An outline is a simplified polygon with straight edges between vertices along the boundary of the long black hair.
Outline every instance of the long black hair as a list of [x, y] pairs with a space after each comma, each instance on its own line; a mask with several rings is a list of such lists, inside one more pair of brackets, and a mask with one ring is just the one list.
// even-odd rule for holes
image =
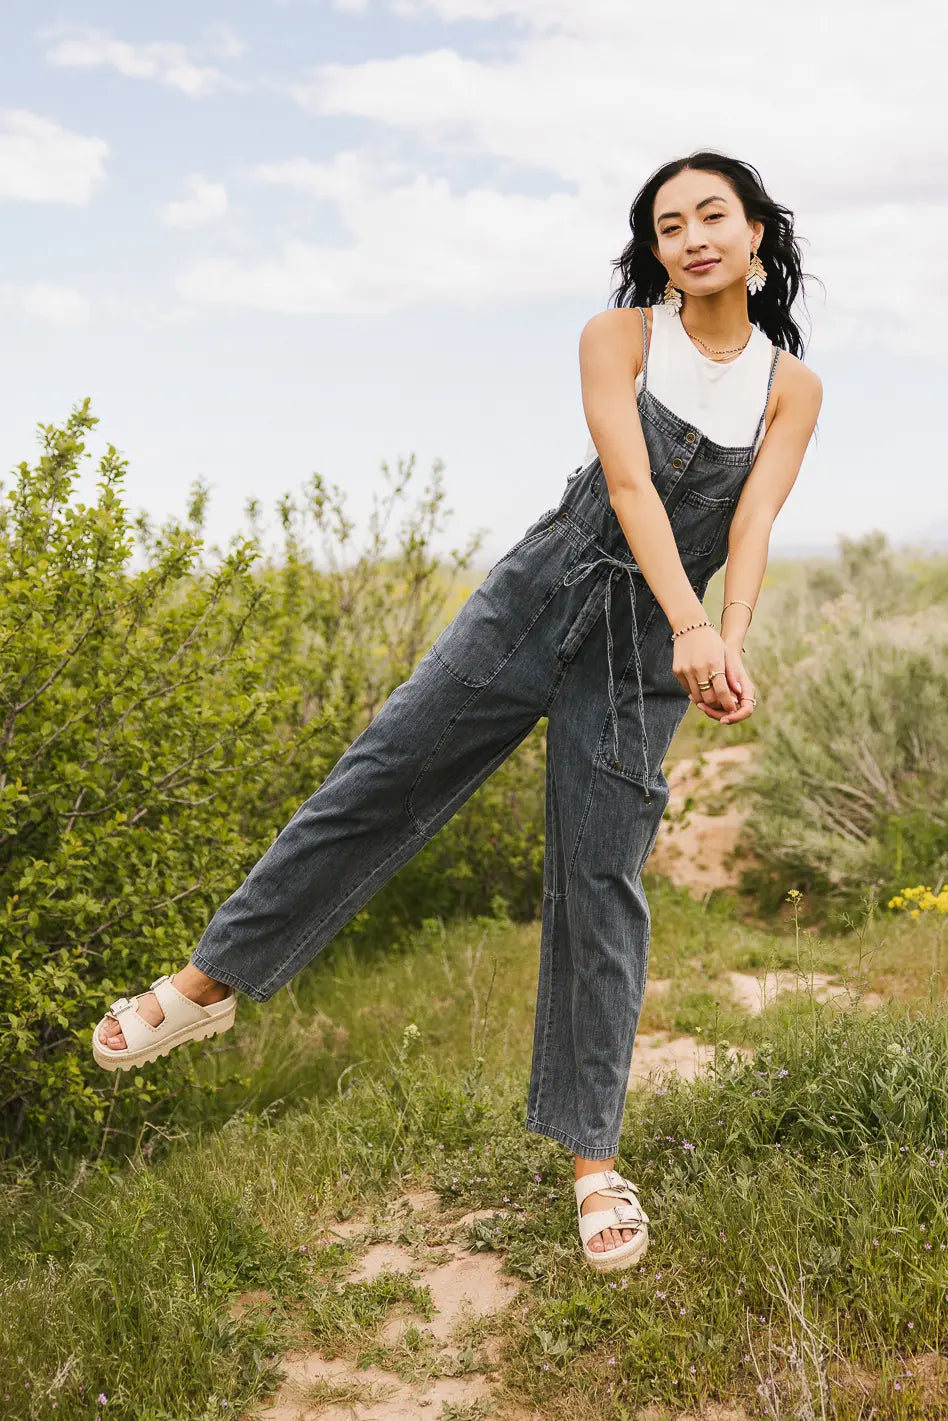
[[667, 163], [654, 171], [635, 197], [628, 217], [632, 236], [613, 267], [622, 274], [620, 283], [607, 304], [618, 306], [644, 306], [662, 302], [669, 275], [650, 248], [659, 244], [653, 221], [655, 195], [661, 186], [684, 169], [708, 171], [726, 178], [738, 195], [748, 221], [761, 220], [765, 229], [757, 252], [766, 269], [767, 281], [757, 293], [748, 292], [748, 312], [750, 320], [763, 330], [772, 343], [802, 359], [805, 347], [798, 326], [790, 312], [804, 279], [811, 279], [802, 272], [800, 249], [793, 230], [793, 212], [768, 196], [756, 167], [715, 150], [700, 150]]

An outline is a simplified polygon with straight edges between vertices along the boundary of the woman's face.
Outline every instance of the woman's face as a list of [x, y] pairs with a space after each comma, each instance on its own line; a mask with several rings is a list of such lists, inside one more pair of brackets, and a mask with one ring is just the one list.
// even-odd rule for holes
[[[752, 248], [756, 250], [763, 232], [762, 222], [748, 223], [740, 200], [727, 180], [714, 172], [685, 169], [662, 185], [655, 197], [653, 218], [658, 243], [652, 247], [653, 253], [666, 269], [673, 284], [684, 292], [700, 296], [719, 291], [737, 281], [745, 282]], [[702, 269], [688, 269], [689, 264], [706, 259], [715, 263]]]

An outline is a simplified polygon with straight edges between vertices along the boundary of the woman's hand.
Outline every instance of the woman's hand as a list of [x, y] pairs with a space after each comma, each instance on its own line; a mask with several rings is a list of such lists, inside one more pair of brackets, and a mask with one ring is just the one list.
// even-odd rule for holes
[[[673, 673], [687, 691], [691, 700], [709, 717], [723, 723], [735, 723], [748, 717], [754, 709], [753, 698], [757, 691], [742, 666], [740, 647], [727, 644], [713, 627], [698, 627], [686, 633], [675, 641]], [[705, 690], [699, 690], [698, 681], [711, 683]]]
[[[723, 712], [708, 704], [702, 704], [701, 709], [708, 717], [716, 720], [720, 723], [736, 723], [748, 718], [755, 709], [754, 699], [757, 695], [756, 687], [742, 666], [740, 648], [725, 642], [725, 665], [728, 685], [733, 688], [738, 702], [737, 709], [731, 713]], [[719, 677], [715, 679], [714, 685], [721, 685], [725, 678]]]

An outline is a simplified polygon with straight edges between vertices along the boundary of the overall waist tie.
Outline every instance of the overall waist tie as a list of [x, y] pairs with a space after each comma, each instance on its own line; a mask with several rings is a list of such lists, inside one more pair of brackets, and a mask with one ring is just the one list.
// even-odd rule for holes
[[628, 573], [632, 621], [633, 644], [637, 683], [638, 708], [641, 726], [645, 785], [644, 799], [647, 803], [651, 801], [649, 785], [649, 756], [645, 720], [641, 665], [636, 618], [634, 573], [632, 565], [627, 561], [604, 555], [597, 558], [578, 564], [563, 577], [563, 585], [571, 585], [582, 580], [601, 563], [611, 564], [605, 588], [605, 614], [607, 638], [607, 657], [610, 711], [613, 722], [614, 752], [615, 766], [619, 768], [618, 716], [614, 687], [613, 658], [613, 640], [610, 617], [612, 579], [617, 569]]

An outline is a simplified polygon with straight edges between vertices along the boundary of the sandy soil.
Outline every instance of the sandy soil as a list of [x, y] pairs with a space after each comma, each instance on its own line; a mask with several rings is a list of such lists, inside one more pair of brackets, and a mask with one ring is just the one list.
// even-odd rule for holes
[[[647, 868], [664, 874], [700, 898], [709, 888], [738, 886], [740, 862], [753, 862], [740, 836], [744, 817], [737, 803], [729, 802], [723, 813], [709, 813], [708, 808], [714, 807], [712, 797], [724, 801], [728, 789], [739, 785], [742, 771], [751, 764], [753, 747], [744, 743], [713, 749], [697, 757], [680, 760], [665, 773], [671, 794]], [[688, 798], [695, 800], [691, 808], [687, 807]], [[740, 861], [735, 857], [738, 852], [744, 856]]]

